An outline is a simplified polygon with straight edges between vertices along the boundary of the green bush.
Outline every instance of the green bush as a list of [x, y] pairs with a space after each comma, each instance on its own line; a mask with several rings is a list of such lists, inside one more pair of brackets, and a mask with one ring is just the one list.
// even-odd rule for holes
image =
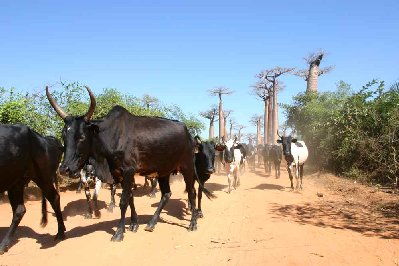
[[339, 83], [335, 92], [300, 94], [294, 97], [294, 104], [284, 106], [288, 118], [287, 124], [301, 133], [309, 148], [310, 155], [309, 159], [321, 167], [329, 169], [337, 173], [368, 182], [384, 184], [395, 183], [399, 173], [399, 165], [398, 161], [399, 151], [399, 92], [397, 85], [385, 90], [384, 82], [373, 80], [357, 92], [353, 92], [349, 85], [343, 82]]

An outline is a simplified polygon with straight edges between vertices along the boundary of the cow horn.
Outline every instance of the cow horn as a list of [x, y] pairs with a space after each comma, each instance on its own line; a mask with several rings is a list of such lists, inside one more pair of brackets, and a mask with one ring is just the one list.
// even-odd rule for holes
[[278, 129], [277, 132], [278, 137], [282, 138], [281, 135], [280, 136]]
[[89, 109], [85, 115], [84, 117], [86, 121], [89, 121], [94, 112], [96, 106], [96, 102], [94, 94], [92, 92], [88, 86], [87, 85], [85, 86], [89, 94], [90, 98], [90, 105]]
[[48, 87], [47, 85], [46, 88], [46, 95], [51, 105], [57, 113], [62, 119], [65, 119], [68, 115], [57, 103], [54, 98], [53, 98], [49, 92]]

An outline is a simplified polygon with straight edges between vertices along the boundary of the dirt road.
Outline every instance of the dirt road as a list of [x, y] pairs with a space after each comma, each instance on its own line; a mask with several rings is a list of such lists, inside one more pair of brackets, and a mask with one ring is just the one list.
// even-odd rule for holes
[[[218, 198], [213, 200], [203, 199], [204, 218], [199, 220], [197, 232], [187, 232], [190, 216], [187, 212], [183, 181], [175, 178], [171, 186], [173, 194], [163, 213], [160, 221], [153, 232], [144, 231], [145, 225], [150, 219], [156, 208], [160, 194], [154, 199], [144, 196], [149, 190], [141, 187], [136, 191], [135, 203], [139, 218], [140, 227], [137, 233], [126, 231], [124, 242], [114, 244], [110, 239], [117, 225], [120, 213], [118, 207], [112, 214], [106, 211], [106, 204], [109, 200], [109, 190], [102, 190], [100, 196], [102, 211], [101, 219], [84, 220], [85, 205], [84, 194], [77, 194], [70, 189], [61, 193], [61, 200], [68, 239], [58, 243], [53, 241], [53, 236], [57, 230], [55, 216], [49, 215], [49, 223], [45, 229], [40, 227], [40, 203], [38, 199], [26, 201], [27, 212], [19, 227], [11, 249], [0, 257], [0, 265], [138, 265], [395, 265], [399, 265], [399, 223], [397, 217], [374, 212], [347, 191], [338, 194], [326, 187], [323, 177], [316, 174], [306, 175], [304, 182], [304, 190], [300, 192], [293, 192], [288, 188], [289, 180], [284, 169], [280, 179], [265, 175], [260, 167], [254, 172], [248, 171], [241, 176], [241, 186], [230, 194], [226, 193], [227, 178], [223, 175], [213, 175], [206, 187], [215, 193]], [[11, 208], [8, 204], [0, 204], [0, 236], [3, 237], [11, 219]], [[143, 184], [143, 180], [139, 179], [136, 183]], [[360, 196], [366, 194], [360, 191]]]

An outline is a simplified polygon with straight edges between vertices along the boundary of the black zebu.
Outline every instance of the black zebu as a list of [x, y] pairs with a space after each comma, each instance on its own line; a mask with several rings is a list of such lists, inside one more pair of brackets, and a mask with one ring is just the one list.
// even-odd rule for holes
[[61, 143], [56, 139], [52, 137], [44, 137], [24, 125], [0, 125], [0, 193], [7, 191], [9, 199], [13, 212], [12, 222], [4, 238], [0, 244], [0, 255], [9, 249], [10, 239], [15, 232], [26, 211], [24, 204], [24, 189], [30, 180], [33, 180], [41, 190], [44, 197], [42, 199], [42, 215], [41, 226], [47, 225], [47, 213], [46, 209], [45, 198], [49, 201], [56, 215], [58, 226], [58, 230], [55, 240], [61, 240], [65, 238], [65, 228], [60, 206], [60, 197], [53, 183], [59, 163], [61, 159], [62, 151]]
[[215, 143], [212, 141], [204, 141], [206, 142], [201, 141], [200, 137], [196, 136], [195, 138], [196, 144], [195, 163], [196, 171], [198, 175], [199, 180], [202, 184], [202, 186], [200, 185], [198, 190], [198, 217], [203, 219], [203, 215], [201, 207], [202, 193], [202, 188], [207, 180], [209, 180], [210, 176], [214, 173], [215, 169], [214, 170], [215, 158]]
[[[152, 231], [157, 223], [161, 211], [171, 196], [169, 181], [170, 174], [178, 171], [183, 175], [191, 207], [192, 215], [188, 230], [196, 230], [197, 226], [196, 203], [196, 194], [194, 186], [196, 176], [194, 164], [194, 141], [183, 123], [162, 118], [134, 116], [121, 106], [116, 106], [112, 108], [104, 119], [90, 121], [91, 116], [94, 112], [96, 104], [94, 95], [86, 85], [90, 98], [90, 108], [84, 116], [69, 116], [54, 100], [46, 87], [46, 94], [50, 103], [65, 123], [62, 134], [65, 148], [65, 155], [60, 169], [61, 173], [65, 173], [71, 176], [76, 175], [90, 156], [94, 159], [93, 163], [99, 177], [107, 183], [120, 182], [122, 186], [122, 194], [120, 204], [121, 216], [117, 230], [111, 239], [113, 241], [122, 241], [125, 230], [125, 217], [128, 204], [131, 209], [131, 223], [128, 229], [134, 232], [138, 229], [137, 215], [134, 204], [132, 190], [134, 174], [146, 175], [159, 177], [159, 181], [162, 197], [158, 207], [152, 219], [147, 225], [146, 230]], [[207, 196], [213, 196], [210, 192], [203, 188]]]

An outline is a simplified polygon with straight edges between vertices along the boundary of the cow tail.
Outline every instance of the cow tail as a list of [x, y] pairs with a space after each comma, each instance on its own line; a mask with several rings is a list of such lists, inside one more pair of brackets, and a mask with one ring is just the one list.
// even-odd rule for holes
[[203, 182], [200, 182], [195, 165], [195, 161], [196, 159], [194, 154], [193, 162], [194, 164], [194, 175], [196, 180], [204, 193], [207, 197], [207, 198], [211, 200], [215, 198], [217, 198], [217, 196], [213, 194], [213, 193], [206, 189], [202, 183]]

